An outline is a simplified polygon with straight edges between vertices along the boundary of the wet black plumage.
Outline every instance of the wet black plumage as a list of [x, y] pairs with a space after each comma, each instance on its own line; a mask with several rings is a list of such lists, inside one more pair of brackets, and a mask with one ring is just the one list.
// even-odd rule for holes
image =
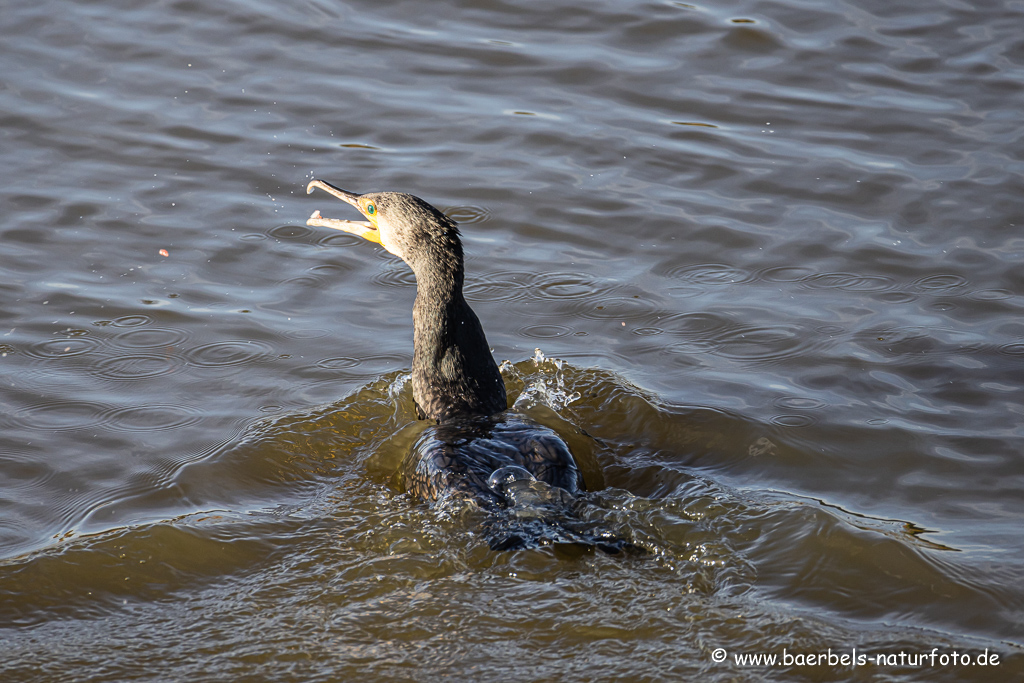
[[397, 478], [403, 488], [429, 502], [455, 497], [467, 498], [496, 515], [485, 528], [491, 546], [502, 549], [557, 543], [598, 547], [613, 553], [630, 544], [574, 518], [575, 494], [586, 490], [581, 471], [568, 446], [554, 431], [520, 416], [506, 413], [507, 401], [503, 379], [492, 355], [479, 319], [464, 298], [464, 255], [457, 224], [428, 203], [412, 195], [393, 192], [354, 194], [320, 181], [312, 181], [307, 191], [320, 188], [355, 206], [368, 221], [346, 221], [323, 218], [317, 210], [306, 224], [344, 230], [378, 243], [408, 264], [416, 276], [417, 293], [413, 311], [414, 330], [413, 395], [419, 417], [435, 420], [437, 424], [425, 431], [400, 467]]

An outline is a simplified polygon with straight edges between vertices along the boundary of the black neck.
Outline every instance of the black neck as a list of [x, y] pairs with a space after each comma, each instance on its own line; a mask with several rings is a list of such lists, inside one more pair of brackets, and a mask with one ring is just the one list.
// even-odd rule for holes
[[411, 264], [417, 279], [417, 296], [413, 311], [414, 327], [413, 391], [416, 402], [423, 416], [440, 421], [459, 416], [488, 415], [506, 409], [506, 397], [503, 381], [489, 348], [485, 335], [477, 317], [463, 297], [464, 272], [461, 249], [459, 244], [457, 249], [444, 249], [442, 254], [425, 250], [423, 258]]

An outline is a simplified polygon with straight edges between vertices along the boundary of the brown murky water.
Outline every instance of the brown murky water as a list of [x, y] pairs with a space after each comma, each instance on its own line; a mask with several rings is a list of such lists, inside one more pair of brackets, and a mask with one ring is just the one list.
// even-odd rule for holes
[[[667, 2], [123, 2], [13, 3], [0, 12], [0, 204], [0, 679], [5, 681], [686, 680], [1021, 680], [1024, 676], [1024, 142], [1024, 3], [755, 1], [706, 4]], [[397, 189], [420, 195], [461, 221], [468, 255], [468, 290], [518, 405], [601, 464], [607, 488], [593, 495], [601, 514], [651, 551], [647, 558], [491, 552], [475, 532], [471, 510], [431, 509], [389, 488], [390, 470], [419, 433], [407, 387], [414, 280], [403, 263], [357, 238], [303, 226], [313, 208], [345, 218], [344, 206], [302, 191], [314, 175], [355, 191]], [[775, 665], [743, 658], [774, 654]]]

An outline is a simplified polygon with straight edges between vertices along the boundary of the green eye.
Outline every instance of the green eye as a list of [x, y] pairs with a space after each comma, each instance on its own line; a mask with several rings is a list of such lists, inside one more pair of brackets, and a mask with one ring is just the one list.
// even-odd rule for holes
[[372, 203], [368, 203], [365, 210], [367, 215], [371, 216], [375, 214], [376, 212], [376, 208], [374, 204]]

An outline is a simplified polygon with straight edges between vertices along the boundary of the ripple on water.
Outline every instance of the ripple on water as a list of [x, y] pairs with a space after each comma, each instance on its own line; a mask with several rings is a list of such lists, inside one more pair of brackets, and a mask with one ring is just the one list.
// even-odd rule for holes
[[973, 292], [968, 295], [969, 298], [982, 301], [991, 301], [1004, 300], [1015, 296], [1012, 292], [1002, 289], [989, 289], [987, 290], [978, 290]]
[[651, 303], [636, 297], [612, 297], [594, 302], [589, 306], [579, 311], [579, 315], [586, 318], [602, 320], [625, 320], [634, 319], [650, 311]]
[[944, 294], [953, 292], [961, 289], [968, 284], [966, 278], [953, 274], [937, 274], [917, 279], [912, 283], [911, 287], [919, 291], [931, 294]]
[[311, 289], [318, 290], [325, 287], [324, 279], [315, 275], [306, 274], [286, 279], [281, 284], [289, 286]]
[[302, 225], [289, 224], [275, 227], [267, 231], [267, 235], [273, 238], [284, 241], [305, 241], [315, 232], [312, 228]]
[[186, 339], [188, 334], [183, 331], [169, 328], [149, 327], [151, 328], [129, 330], [118, 334], [114, 338], [114, 343], [121, 346], [132, 348], [157, 348], [178, 345]]
[[772, 282], [798, 282], [814, 275], [814, 271], [808, 267], [790, 266], [780, 266], [764, 269], [759, 271], [754, 275], [754, 279]]
[[464, 291], [467, 298], [474, 301], [509, 301], [525, 297], [534, 277], [534, 273], [518, 271], [499, 271], [475, 277], [465, 283]]
[[125, 381], [152, 378], [173, 372], [181, 366], [183, 362], [180, 357], [163, 354], [134, 354], [122, 356], [105, 358], [96, 363], [89, 373], [105, 379]]
[[343, 274], [347, 271], [346, 267], [337, 263], [327, 263], [325, 262], [308, 268], [308, 272], [309, 272], [319, 277], [325, 277], [332, 278]]
[[[534, 317], [555, 317], [562, 318], [583, 317], [599, 319], [610, 319], [622, 317], [633, 317], [638, 310], [649, 305], [626, 297], [614, 297], [615, 293], [621, 288], [620, 284], [581, 273], [546, 272], [532, 275], [514, 294], [517, 310]], [[538, 306], [530, 305], [540, 301]]]
[[361, 360], [349, 357], [333, 357], [320, 360], [315, 363], [316, 367], [327, 370], [346, 370], [357, 366], [361, 364]]
[[714, 341], [725, 331], [737, 327], [737, 323], [724, 316], [714, 312], [706, 311], [694, 311], [668, 316], [661, 319], [657, 327], [675, 335], [695, 340]]
[[398, 368], [408, 368], [410, 361], [409, 355], [403, 354], [364, 354], [358, 358], [342, 356], [335, 356], [321, 359], [310, 365], [302, 368], [297, 371], [301, 376], [316, 380], [321, 379], [328, 379], [334, 382], [339, 375], [349, 379], [370, 379], [378, 377], [382, 372], [390, 372]]
[[119, 431], [160, 431], [180, 428], [197, 423], [200, 419], [200, 414], [198, 409], [173, 404], [132, 406], [110, 410], [103, 417], [103, 425]]
[[998, 346], [997, 351], [1002, 354], [1013, 357], [1024, 357], [1024, 341], [1018, 341]]
[[731, 359], [766, 363], [779, 362], [805, 354], [813, 347], [822, 342], [809, 338], [804, 329], [794, 325], [783, 324], [769, 327], [745, 326], [725, 333], [718, 337], [718, 347], [715, 353]]
[[785, 396], [777, 399], [773, 402], [775, 406], [783, 409], [794, 410], [814, 410], [827, 406], [826, 402], [818, 399], [809, 397]]
[[664, 289], [664, 292], [676, 299], [683, 299], [692, 298], [704, 295], [706, 292], [706, 288], [693, 285], [670, 285]]
[[528, 338], [541, 339], [551, 339], [571, 335], [574, 330], [570, 327], [552, 324], [535, 324], [523, 327], [518, 330], [520, 335]]
[[447, 216], [458, 223], [464, 225], [479, 223], [484, 222], [489, 218], [490, 212], [487, 208], [470, 205], [464, 205], [448, 208], [444, 212]]
[[806, 427], [814, 424], [816, 419], [807, 415], [800, 415], [789, 414], [785, 415], [776, 415], [769, 419], [771, 423], [779, 426], [795, 428], [802, 427]]
[[111, 324], [116, 327], [138, 327], [151, 324], [153, 321], [151, 317], [143, 314], [135, 314], [137, 315], [132, 315], [120, 317], [112, 321]]
[[189, 363], [202, 367], [214, 367], [237, 366], [253, 363], [266, 359], [273, 353], [273, 349], [270, 345], [260, 341], [248, 340], [228, 340], [203, 345], [186, 351], [185, 355]]
[[56, 431], [71, 430], [96, 426], [102, 423], [104, 416], [110, 409], [105, 405], [97, 403], [81, 401], [53, 400], [26, 407], [15, 412], [12, 417], [15, 422], [32, 429]]
[[704, 340], [694, 339], [670, 344], [665, 347], [666, 352], [688, 355], [695, 354], [713, 353], [719, 346], [717, 342], [713, 340]]
[[707, 286], [722, 285], [728, 285], [746, 282], [753, 278], [752, 274], [747, 270], [723, 264], [706, 263], [708, 264], [693, 264], [672, 269], [667, 273], [668, 277], [685, 282]]
[[904, 304], [912, 302], [918, 299], [918, 295], [909, 292], [899, 291], [886, 291], [873, 295], [875, 299], [882, 302], [892, 304]]
[[314, 339], [326, 337], [331, 335], [331, 331], [321, 328], [310, 328], [306, 329], [290, 330], [283, 332], [284, 336], [295, 339]]
[[805, 277], [800, 281], [802, 286], [814, 289], [835, 289], [859, 292], [884, 292], [895, 288], [895, 283], [891, 278], [880, 276], [867, 276], [848, 273], [832, 272], [830, 273], [819, 273]]
[[384, 268], [373, 275], [371, 279], [374, 283], [388, 287], [407, 288], [416, 288], [416, 281], [415, 276], [411, 269], [402, 264], [401, 266], [394, 265], [390, 265]]
[[92, 337], [79, 336], [57, 339], [50, 339], [33, 344], [26, 349], [26, 354], [31, 357], [45, 360], [83, 355], [92, 351], [101, 345], [100, 341]]
[[338, 246], [343, 247], [348, 247], [366, 243], [363, 238], [341, 231], [332, 230], [316, 241], [317, 246], [332, 247]]
[[564, 300], [569, 299], [574, 300], [603, 298], [617, 290], [619, 285], [600, 280], [586, 273], [564, 273], [553, 272], [534, 274], [529, 290], [530, 294], [542, 299]]

